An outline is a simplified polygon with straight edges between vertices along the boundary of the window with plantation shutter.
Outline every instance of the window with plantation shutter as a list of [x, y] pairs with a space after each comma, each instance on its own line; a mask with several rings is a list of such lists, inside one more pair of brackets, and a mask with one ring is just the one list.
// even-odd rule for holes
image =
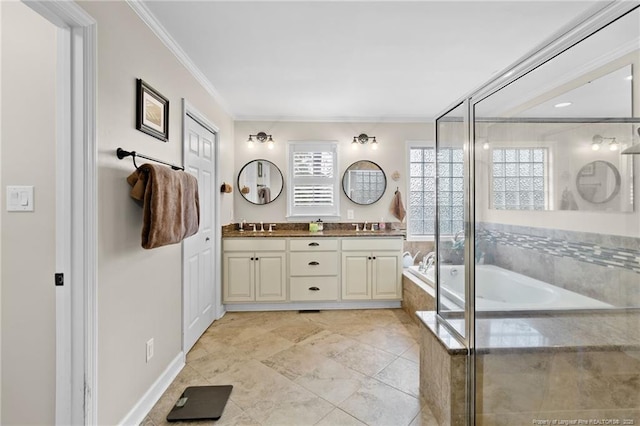
[[289, 157], [290, 161], [289, 174], [290, 178], [288, 208], [288, 217], [310, 217], [315, 218], [339, 216], [339, 207], [338, 203], [339, 197], [339, 174], [337, 168], [337, 142], [289, 142]]

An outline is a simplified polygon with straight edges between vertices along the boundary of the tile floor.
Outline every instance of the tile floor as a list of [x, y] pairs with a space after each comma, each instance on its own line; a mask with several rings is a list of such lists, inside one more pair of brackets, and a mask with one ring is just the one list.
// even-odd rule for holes
[[342, 310], [301, 313], [295, 311], [273, 312], [228, 313], [209, 328], [188, 354], [186, 366], [148, 415], [142, 426], [166, 426], [166, 416], [186, 386], [232, 384], [234, 388], [220, 420], [213, 422], [191, 422], [187, 424], [236, 425], [314, 425], [323, 426], [344, 425], [427, 426], [438, 425], [430, 410], [419, 403], [419, 362], [418, 327], [402, 309], [382, 309], [378, 310]]

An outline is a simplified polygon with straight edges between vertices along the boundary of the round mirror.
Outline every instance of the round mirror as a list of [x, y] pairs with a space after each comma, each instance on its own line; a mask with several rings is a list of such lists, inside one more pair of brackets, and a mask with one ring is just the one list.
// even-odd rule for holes
[[606, 161], [597, 160], [584, 165], [577, 174], [576, 185], [578, 191], [581, 197], [585, 200], [596, 204], [608, 202], [614, 198], [618, 193], [620, 189], [620, 175], [616, 167], [612, 164]]
[[283, 177], [279, 168], [270, 161], [261, 159], [254, 160], [244, 165], [239, 174], [237, 187], [239, 191], [246, 200], [254, 204], [267, 204], [274, 201], [280, 194], [283, 188]]
[[380, 166], [373, 162], [366, 160], [362, 160], [351, 164], [344, 173], [342, 184], [344, 192], [350, 200], [357, 204], [364, 205], [373, 204], [381, 198], [386, 189], [386, 177]]

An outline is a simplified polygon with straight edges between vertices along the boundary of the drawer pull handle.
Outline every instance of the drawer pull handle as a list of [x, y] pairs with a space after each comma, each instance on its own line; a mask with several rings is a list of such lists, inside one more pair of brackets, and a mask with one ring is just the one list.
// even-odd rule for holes
[[312, 286], [314, 287], [310, 287], [309, 290], [314, 291], [318, 291], [320, 290], [319, 287], [318, 287]]
[[315, 242], [312, 242], [308, 244], [308, 246], [315, 247], [319, 246], [319, 243]]
[[312, 261], [308, 263], [308, 265], [313, 266], [318, 266], [319, 264], [320, 263], [316, 261]]

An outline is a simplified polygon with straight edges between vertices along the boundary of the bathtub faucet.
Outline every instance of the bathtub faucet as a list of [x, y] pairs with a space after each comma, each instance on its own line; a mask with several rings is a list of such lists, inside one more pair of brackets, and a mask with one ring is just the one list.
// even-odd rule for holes
[[457, 242], [464, 238], [464, 230], [460, 230], [455, 234], [453, 238], [453, 242]]
[[433, 266], [435, 262], [436, 256], [435, 252], [431, 252], [427, 254], [423, 257], [423, 259], [422, 264], [424, 269], [424, 273], [428, 271], [429, 267]]

